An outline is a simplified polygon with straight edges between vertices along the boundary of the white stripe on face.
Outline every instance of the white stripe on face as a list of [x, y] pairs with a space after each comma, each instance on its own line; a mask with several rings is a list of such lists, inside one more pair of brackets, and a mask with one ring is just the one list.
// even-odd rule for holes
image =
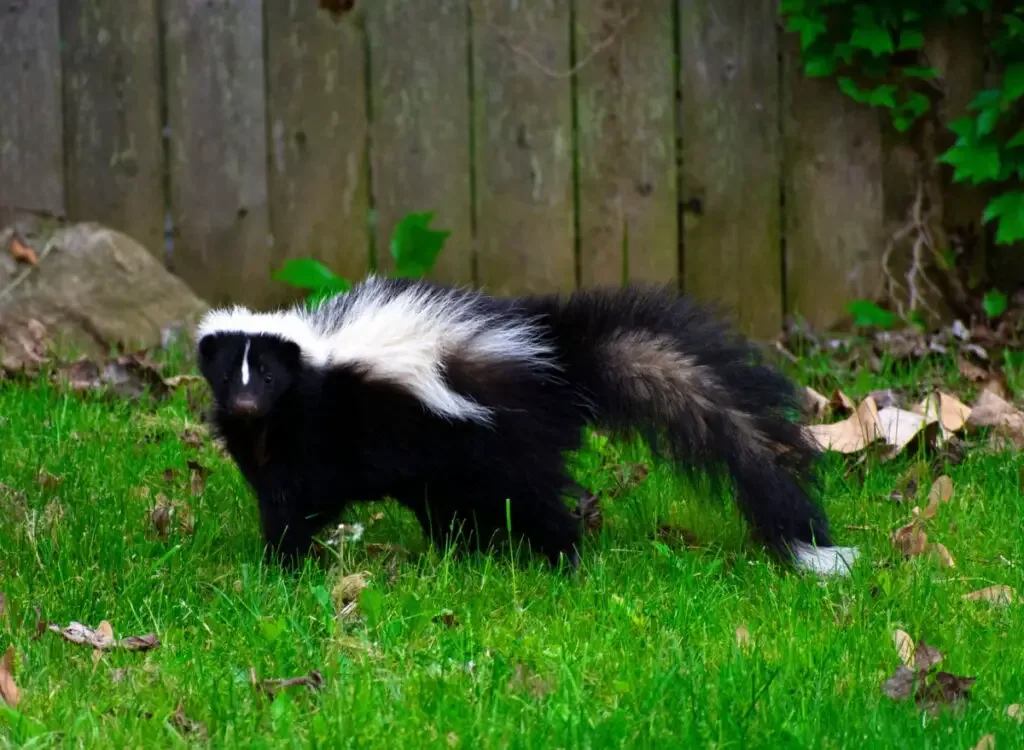
[[248, 384], [250, 376], [250, 371], [248, 357], [251, 341], [250, 339], [247, 339], [243, 355], [243, 359], [241, 367], [241, 382], [244, 386]]

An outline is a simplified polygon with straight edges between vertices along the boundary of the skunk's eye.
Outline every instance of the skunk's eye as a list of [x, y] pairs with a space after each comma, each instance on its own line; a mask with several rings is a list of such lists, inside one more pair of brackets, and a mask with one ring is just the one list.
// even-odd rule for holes
[[265, 382], [269, 384], [270, 383], [271, 383], [273, 379], [271, 374], [267, 373], [264, 377]]

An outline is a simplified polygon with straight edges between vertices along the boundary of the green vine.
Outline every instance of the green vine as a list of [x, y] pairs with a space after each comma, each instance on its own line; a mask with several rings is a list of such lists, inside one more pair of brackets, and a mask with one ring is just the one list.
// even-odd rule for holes
[[835, 77], [839, 88], [854, 101], [888, 110], [894, 129], [905, 134], [932, 109], [941, 93], [938, 71], [928, 65], [924, 53], [927, 29], [937, 22], [961, 20], [974, 13], [996, 20], [997, 29], [989, 44], [1001, 71], [1000, 86], [977, 91], [966, 116], [947, 124], [956, 136], [953, 145], [938, 156], [938, 161], [953, 167], [953, 181], [992, 186], [992, 195], [981, 217], [984, 223], [996, 222], [995, 243], [1008, 245], [1024, 238], [1024, 130], [1020, 123], [1020, 105], [1024, 97], [1024, 3], [1007, 2], [1002, 10], [994, 0], [877, 0], [870, 2], [843, 0], [781, 0], [780, 8], [787, 30], [799, 34], [804, 74], [815, 77]]

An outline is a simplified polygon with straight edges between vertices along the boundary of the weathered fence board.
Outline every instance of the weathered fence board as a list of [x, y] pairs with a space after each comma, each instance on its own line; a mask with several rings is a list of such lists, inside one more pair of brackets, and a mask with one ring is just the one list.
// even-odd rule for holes
[[675, 121], [677, 80], [673, 62], [675, 45], [671, 0], [640, 2], [636, 0], [576, 0], [577, 101], [579, 188], [580, 275], [582, 285], [619, 283], [624, 279], [665, 283], [677, 283], [679, 259], [677, 228], [676, 129]]
[[68, 215], [73, 220], [99, 221], [129, 234], [162, 260], [164, 256], [165, 197], [164, 192], [164, 155], [160, 106], [161, 88], [158, 0], [65, 0], [60, 4], [64, 57], [64, 116]]
[[[336, 20], [313, 2], [270, 2], [266, 4], [269, 127], [270, 131], [269, 207], [271, 230], [274, 240], [273, 269], [279, 268], [287, 259], [300, 256], [316, 258], [343, 277], [355, 280], [364, 276], [369, 268], [369, 187], [366, 146], [367, 124], [363, 33], [347, 16]], [[282, 286], [273, 292], [283, 297], [295, 295]]]
[[59, 24], [57, 3], [34, 0], [25, 2], [6, 2], [0, 5], [0, 140], [0, 221], [19, 210], [43, 211], [62, 216], [66, 212], [63, 174], [63, 139], [61, 117], [61, 71], [59, 47]]
[[572, 289], [575, 283], [574, 219], [572, 165], [572, 123], [569, 46], [569, 3], [559, 0], [538, 0], [524, 5], [512, 0], [472, 0], [471, 5], [473, 19], [476, 195], [477, 199], [478, 280], [489, 292], [501, 294], [543, 292]]
[[881, 259], [884, 248], [883, 229], [882, 153], [878, 111], [854, 102], [839, 90], [833, 79], [805, 78], [794, 40], [786, 38], [783, 113], [786, 261], [786, 313], [803, 317], [817, 326], [830, 327], [848, 316], [844, 307], [851, 299], [872, 298], [881, 288]]
[[[377, 229], [377, 266], [384, 272], [394, 266], [389, 246], [394, 226], [407, 212], [436, 211], [434, 226], [452, 232], [431, 276], [450, 283], [467, 284], [473, 281], [472, 196], [470, 186], [470, 100], [468, 58], [468, 20], [466, 0], [440, 0], [430, 3], [410, 3], [403, 0], [380, 0], [365, 5], [370, 46], [372, 101], [372, 130], [371, 149]], [[429, 54], [425, 54], [423, 42], [429, 38]]]
[[701, 298], [713, 300], [734, 311], [741, 329], [752, 335], [771, 336], [778, 332], [782, 317], [782, 284], [779, 127], [778, 122], [778, 44], [775, 0], [681, 0], [680, 8], [684, 227], [684, 288]]
[[258, 306], [279, 293], [269, 274], [273, 268], [267, 204], [267, 148], [261, 3], [211, 3], [194, 0], [164, 3], [167, 22], [168, 115], [171, 145], [171, 203], [176, 232], [172, 266], [198, 294], [212, 302], [237, 301]]

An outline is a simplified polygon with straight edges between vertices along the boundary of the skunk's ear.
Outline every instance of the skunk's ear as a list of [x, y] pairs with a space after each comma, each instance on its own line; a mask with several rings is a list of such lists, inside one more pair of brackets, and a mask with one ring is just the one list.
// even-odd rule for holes
[[201, 361], [208, 361], [213, 358], [217, 348], [216, 336], [208, 334], [199, 339], [198, 346], [198, 354]]
[[301, 365], [301, 348], [297, 343], [287, 340], [283, 340], [276, 349], [276, 353], [280, 358], [282, 364], [291, 372], [297, 371]]

